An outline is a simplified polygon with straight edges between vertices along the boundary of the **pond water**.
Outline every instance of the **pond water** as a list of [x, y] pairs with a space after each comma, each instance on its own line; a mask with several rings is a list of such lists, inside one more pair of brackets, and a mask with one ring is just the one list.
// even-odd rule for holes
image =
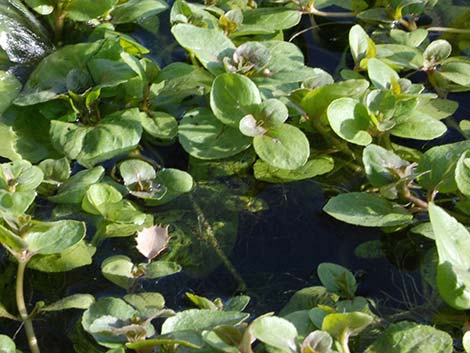
[[[234, 178], [217, 181], [226, 186], [237, 185], [237, 189], [247, 190], [264, 204], [263, 210], [254, 213], [241, 207], [235, 211], [231, 210], [230, 217], [236, 223], [227, 255], [246, 285], [246, 293], [252, 298], [247, 311], [257, 314], [280, 310], [297, 289], [319, 284], [316, 274], [316, 267], [323, 262], [333, 262], [347, 267], [356, 274], [359, 284], [358, 294], [373, 298], [380, 303], [383, 310], [390, 313], [395, 309], [408, 308], [422, 303], [426, 299], [422, 296], [419, 273], [417, 267], [430, 243], [420, 243], [406, 234], [395, 233], [390, 236], [377, 230], [351, 226], [333, 219], [321, 210], [331, 193], [330, 182], [327, 178], [281, 185], [265, 184]], [[123, 295], [122, 291], [100, 276], [99, 263], [107, 257], [129, 247], [128, 239], [105, 242], [96, 255], [95, 268], [86, 268], [58, 275], [29, 272], [26, 295], [32, 302], [46, 298], [51, 301], [75, 293], [91, 293], [98, 297], [112, 294]], [[226, 267], [221, 265], [203, 277], [186, 272], [143, 284], [146, 290], [162, 292], [170, 308], [182, 308], [190, 305], [183, 294], [188, 291], [211, 298], [227, 298], [237, 293], [238, 284]], [[352, 22], [330, 23], [318, 21], [316, 29], [307, 31], [295, 38], [295, 42], [303, 49], [309, 65], [322, 68], [334, 74], [343, 58], [347, 42], [348, 30]], [[65, 315], [61, 314], [35, 324], [40, 341], [55, 343], [46, 345], [49, 353], [72, 352], [69, 337], [73, 331], [80, 314], [76, 312], [70, 312]], [[133, 35], [152, 51], [151, 56], [163, 66], [175, 60], [184, 60], [184, 51], [175, 45], [168, 33], [168, 16], [162, 15], [160, 25], [161, 31], [158, 36], [140, 30]], [[0, 298], [7, 306], [14, 286], [15, 268], [4, 254], [0, 252]], [[159, 150], [166, 165], [187, 169], [187, 157], [174, 145]], [[470, 116], [470, 105], [461, 94], [453, 94], [450, 98], [460, 101], [461, 105], [456, 115], [458, 119]], [[366, 241], [375, 241], [376, 247], [366, 253], [370, 258], [360, 257], [355, 248]], [[207, 213], [214, 212], [222, 206], [219, 198], [201, 200]], [[18, 324], [4, 323], [0, 331], [13, 336], [18, 328]], [[306, 17], [300, 25], [285, 36], [291, 36], [313, 25]], [[361, 180], [340, 180], [343, 188], [357, 187], [362, 181]], [[452, 141], [462, 138], [451, 130], [447, 135], [436, 142]], [[434, 142], [420, 144], [410, 141], [411, 145], [429, 148]], [[373, 250], [383, 252], [375, 257]], [[75, 332], [75, 340], [80, 335]]]

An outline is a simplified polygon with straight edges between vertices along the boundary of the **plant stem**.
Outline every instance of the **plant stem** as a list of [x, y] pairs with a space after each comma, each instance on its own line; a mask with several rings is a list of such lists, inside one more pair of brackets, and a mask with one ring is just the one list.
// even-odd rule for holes
[[209, 243], [212, 247], [230, 273], [238, 284], [238, 288], [241, 292], [246, 290], [246, 284], [241, 276], [223, 250], [220, 246], [215, 235], [213, 230], [201, 208], [191, 195], [190, 199], [194, 209], [196, 212], [200, 223], [204, 229], [205, 235], [202, 234], [203, 229], [201, 229], [200, 236]]
[[32, 353], [40, 353], [37, 340], [32, 323], [33, 322], [28, 314], [24, 298], [24, 275], [25, 271], [29, 258], [24, 259], [23, 257], [18, 257], [18, 266], [16, 282], [16, 298], [18, 310], [24, 324], [25, 329], [28, 342], [30, 349]]
[[440, 32], [452, 33], [463, 34], [470, 34], [470, 29], [463, 29], [444, 27], [430, 27], [425, 29], [429, 30], [427, 31]]
[[342, 353], [351, 353], [348, 344], [348, 335], [344, 334], [340, 336], [340, 344], [342, 351]]

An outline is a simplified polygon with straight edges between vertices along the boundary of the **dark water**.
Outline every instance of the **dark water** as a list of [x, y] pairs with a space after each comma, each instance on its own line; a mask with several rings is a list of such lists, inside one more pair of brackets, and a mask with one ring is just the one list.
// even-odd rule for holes
[[[240, 209], [238, 216], [238, 227], [235, 245], [229, 256], [233, 264], [247, 285], [246, 292], [252, 299], [247, 311], [257, 314], [273, 311], [279, 311], [295, 291], [308, 286], [319, 284], [316, 274], [316, 267], [323, 262], [331, 262], [343, 265], [355, 273], [359, 283], [358, 294], [376, 299], [386, 307], [404, 308], [421, 303], [419, 277], [417, 269], [425, 250], [430, 244], [405, 234], [395, 233], [387, 236], [378, 230], [351, 226], [335, 220], [323, 212], [322, 208], [331, 193], [324, 186], [327, 181], [319, 177], [319, 181], [305, 181], [282, 185], [260, 184], [257, 196], [267, 203], [267, 210], [255, 213]], [[92, 293], [98, 297], [113, 295], [119, 296], [125, 293], [100, 276], [99, 265], [103, 259], [114, 254], [124, 253], [130, 239], [109, 240], [100, 248], [93, 266], [61, 274], [46, 274], [28, 271], [26, 285], [26, 295], [32, 302], [46, 298], [50, 302], [75, 293]], [[148, 281], [143, 284], [144, 290], [161, 292], [165, 297], [170, 308], [181, 309], [190, 305], [183, 294], [188, 291], [211, 298], [227, 298], [237, 293], [237, 284], [225, 267], [221, 266], [206, 277], [195, 279], [183, 272], [157, 281]], [[336, 73], [342, 59], [351, 60], [344, 54], [347, 43], [348, 31], [352, 23], [332, 24], [318, 20], [316, 30], [306, 32], [294, 40], [304, 51], [307, 63], [311, 66], [322, 68], [331, 73]], [[65, 314], [52, 314], [43, 319], [39, 318], [35, 323], [40, 343], [50, 353], [73, 352], [69, 337], [81, 313], [72, 311]], [[162, 35], [157, 37], [147, 32], [137, 31], [134, 36], [152, 51], [151, 57], [163, 66], [175, 60], [183, 61], [186, 53], [172, 42], [167, 26], [168, 18], [162, 15], [161, 22]], [[0, 253], [0, 299], [8, 307], [14, 307], [14, 286], [15, 266], [4, 253]], [[376, 239], [385, 255], [374, 259], [366, 259], [356, 256], [354, 250], [359, 244]], [[167, 166], [185, 168], [186, 160], [179, 147], [171, 146], [160, 151]], [[465, 101], [464, 94], [456, 94], [449, 97], [462, 103], [456, 115], [458, 119], [470, 116], [470, 105]], [[436, 143], [450, 142], [462, 138], [452, 131], [443, 138], [423, 144], [411, 141], [406, 142], [426, 149]], [[19, 325], [0, 320], [0, 332], [13, 336]], [[299, 27], [287, 34], [287, 38], [313, 25], [306, 17]], [[24, 333], [20, 331], [17, 341], [22, 343]], [[214, 201], [213, 208], [217, 209], [220, 205]]]

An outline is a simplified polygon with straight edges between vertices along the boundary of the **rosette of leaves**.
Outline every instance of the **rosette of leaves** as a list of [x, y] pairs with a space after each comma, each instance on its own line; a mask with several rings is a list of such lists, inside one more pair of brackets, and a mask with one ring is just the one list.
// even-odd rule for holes
[[421, 140], [429, 140], [443, 135], [448, 128], [439, 120], [453, 114], [454, 110], [451, 106], [450, 111], [443, 100], [436, 100], [432, 96], [419, 94], [425, 87], [413, 84], [406, 80], [401, 79], [395, 71], [377, 59], [373, 58], [368, 60], [368, 72], [370, 80], [376, 89], [368, 92], [362, 101], [352, 98], [340, 98], [335, 100], [328, 106], [327, 113], [329, 123], [334, 132], [342, 138], [351, 143], [365, 146], [371, 143], [375, 138], [379, 138], [385, 135], [390, 135]]
[[193, 187], [193, 180], [190, 174], [180, 170], [169, 168], [165, 168], [156, 172], [152, 165], [144, 161], [135, 159], [133, 160], [126, 160], [119, 164], [119, 170], [125, 186], [128, 188], [130, 194], [136, 197], [143, 199], [147, 204], [155, 206], [164, 204], [185, 193], [190, 192]]
[[160, 293], [152, 292], [147, 292], [136, 294], [128, 294], [122, 298], [108, 297], [104, 297], [93, 304], [84, 312], [81, 322], [84, 329], [101, 345], [108, 348], [115, 349], [121, 348], [124, 351], [126, 343], [137, 343], [146, 339], [154, 335], [156, 331], [151, 321], [157, 318], [172, 316], [173, 311], [165, 308], [165, 301], [163, 297]]
[[[305, 135], [295, 126], [284, 123], [288, 117], [288, 112], [286, 107], [280, 100], [272, 99], [262, 102], [260, 93], [256, 85], [248, 77], [235, 73], [228, 73], [217, 76], [213, 83], [210, 100], [213, 114], [206, 110], [200, 109], [186, 114], [179, 127], [179, 135], [180, 141], [186, 151], [195, 157], [205, 159], [230, 157], [246, 149], [252, 144], [259, 157], [270, 165], [284, 169], [297, 169], [306, 163], [310, 153], [309, 143]], [[198, 133], [203, 128], [207, 132], [203, 135]], [[253, 138], [251, 143], [249, 137]]]
[[170, 275], [181, 271], [181, 267], [176, 262], [170, 261], [158, 260], [154, 261], [154, 259], [167, 249], [169, 240], [168, 226], [164, 227], [157, 225], [147, 228], [145, 228], [137, 233], [136, 240], [137, 244], [136, 249], [147, 259], [147, 263], [133, 263], [129, 257], [121, 255], [113, 256], [108, 258], [102, 263], [101, 268], [103, 276], [115, 284], [129, 291], [135, 288], [139, 281], [146, 279], [148, 280], [155, 279]]

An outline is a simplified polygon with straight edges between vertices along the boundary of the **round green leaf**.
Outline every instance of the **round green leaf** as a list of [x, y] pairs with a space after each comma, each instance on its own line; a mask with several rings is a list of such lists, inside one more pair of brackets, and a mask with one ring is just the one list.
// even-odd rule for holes
[[381, 353], [385, 352], [390, 353], [449, 353], [453, 352], [453, 342], [451, 337], [446, 333], [433, 327], [418, 324], [410, 322], [398, 322], [400, 323], [390, 325], [376, 341], [363, 352], [366, 353]]
[[155, 180], [156, 185], [162, 186], [166, 191], [162, 198], [155, 200], [148, 200], [153, 205], [160, 205], [168, 202], [174, 199], [184, 193], [190, 192], [193, 187], [193, 178], [189, 173], [176, 169], [169, 168], [165, 168], [157, 173]]
[[258, 156], [265, 162], [274, 167], [289, 170], [294, 170], [303, 166], [307, 161], [310, 154], [310, 149], [309, 142], [304, 133], [298, 128], [288, 124], [283, 124], [275, 129], [269, 130], [265, 135], [253, 137], [253, 146]]
[[357, 335], [362, 331], [373, 321], [373, 317], [367, 314], [360, 312], [350, 312], [348, 313], [334, 313], [326, 315], [323, 320], [322, 327], [322, 331], [327, 331], [334, 339], [340, 340], [344, 337], [348, 337]]
[[353, 298], [357, 287], [356, 279], [353, 274], [349, 270], [342, 266], [332, 263], [321, 263], [317, 269], [318, 276], [322, 284], [330, 291], [338, 294], [344, 297]]
[[150, 279], [154, 279], [159, 278], [177, 273], [181, 271], [182, 267], [175, 262], [169, 261], [157, 260], [159, 261], [152, 261], [150, 264], [146, 265], [145, 278]]
[[333, 101], [329, 106], [327, 110], [327, 116], [331, 127], [336, 134], [347, 141], [356, 144], [366, 146], [372, 142], [372, 137], [367, 131], [371, 123], [367, 109], [358, 101], [351, 98], [340, 98]]
[[466, 331], [463, 336], [462, 343], [463, 347], [464, 347], [466, 353], [470, 353], [470, 331]]
[[297, 330], [293, 324], [286, 320], [278, 317], [266, 316], [255, 320], [250, 324], [249, 329], [252, 335], [257, 339], [268, 345], [278, 349], [284, 352], [296, 352], [296, 346]]
[[406, 209], [399, 205], [386, 200], [377, 195], [369, 193], [353, 192], [338, 195], [330, 199], [323, 209], [327, 213], [333, 217], [344, 222], [356, 225], [371, 227], [388, 227], [411, 223], [413, 216]]
[[233, 127], [238, 128], [240, 121], [246, 114], [251, 112], [247, 110], [247, 106], [261, 103], [261, 98], [260, 93], [256, 85], [248, 77], [235, 73], [228, 73], [217, 76], [212, 85], [210, 96], [210, 106], [215, 116], [223, 123]]
[[135, 159], [123, 161], [119, 166], [119, 170], [122, 177], [125, 185], [132, 185], [140, 182], [140, 183], [151, 180], [155, 179], [156, 175], [155, 170], [152, 165], [144, 161]]
[[251, 139], [241, 134], [238, 128], [233, 128], [223, 124], [208, 110], [202, 108], [198, 108], [187, 113], [183, 118], [179, 126], [178, 135], [179, 133], [179, 140], [184, 149], [191, 155], [197, 158], [204, 159], [216, 159], [229, 157], [235, 155], [249, 147], [251, 143]]
[[140, 121], [145, 132], [152, 136], [156, 138], [165, 140], [172, 139], [177, 136], [178, 123], [174, 117], [169, 114], [162, 112], [152, 112], [145, 117], [142, 115]]
[[392, 171], [399, 171], [404, 168], [406, 168], [409, 164], [408, 162], [402, 159], [392, 152], [387, 150], [380, 146], [374, 144], [370, 144], [363, 150], [363, 162], [367, 177], [372, 185], [377, 187], [386, 185], [391, 183], [398, 177]]
[[101, 215], [105, 208], [106, 204], [113, 204], [118, 202], [122, 200], [122, 196], [120, 192], [115, 188], [108, 184], [100, 183], [98, 184], [91, 185], [88, 189], [82, 202], [82, 207], [86, 212], [97, 215]]
[[144, 317], [153, 317], [158, 314], [159, 311], [163, 309], [165, 305], [165, 301], [163, 296], [159, 293], [153, 292], [144, 292], [146, 293], [131, 294], [127, 294], [123, 299], [129, 304], [139, 311], [140, 315]]
[[254, 175], [256, 179], [274, 183], [285, 183], [308, 179], [312, 178], [316, 176], [325, 174], [334, 169], [334, 160], [329, 156], [320, 156], [313, 159], [308, 160], [305, 165], [294, 170], [287, 170], [274, 167], [261, 160], [256, 161], [253, 167], [254, 171]]
[[153, 16], [167, 9], [168, 7], [167, 3], [161, 0], [130, 0], [123, 3], [122, 2], [112, 10], [111, 14], [113, 23], [118, 24], [136, 22], [146, 18], [150, 16]]
[[134, 283], [135, 279], [133, 273], [134, 265], [131, 260], [128, 256], [117, 255], [105, 259], [101, 265], [101, 270], [105, 278], [117, 285], [127, 290]]
[[450, 56], [452, 52], [452, 48], [451, 44], [447, 41], [442, 39], [438, 39], [430, 43], [425, 50], [423, 55], [425, 62], [425, 67], [431, 67], [439, 63], [444, 60]]
[[379, 60], [372, 57], [368, 62], [367, 68], [369, 77], [374, 86], [380, 89], [387, 90], [392, 88], [399, 80], [399, 76], [391, 67]]
[[7, 336], [5, 335], [0, 335], [0, 353], [15, 353], [17, 352], [16, 347], [14, 341]]

